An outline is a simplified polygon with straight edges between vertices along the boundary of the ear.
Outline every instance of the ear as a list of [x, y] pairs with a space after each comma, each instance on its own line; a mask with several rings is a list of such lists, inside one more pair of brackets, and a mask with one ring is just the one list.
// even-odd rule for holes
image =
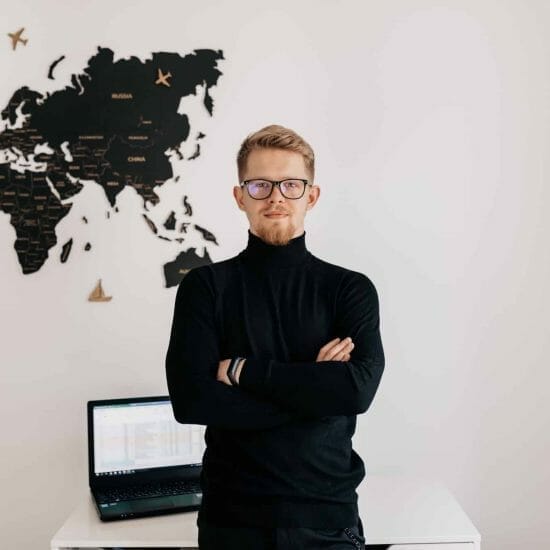
[[234, 186], [233, 189], [233, 195], [237, 204], [238, 208], [242, 210], [245, 210], [243, 199], [243, 188], [240, 186]]
[[308, 195], [306, 210], [309, 210], [313, 208], [319, 198], [320, 194], [320, 188], [319, 186], [314, 184], [309, 188]]

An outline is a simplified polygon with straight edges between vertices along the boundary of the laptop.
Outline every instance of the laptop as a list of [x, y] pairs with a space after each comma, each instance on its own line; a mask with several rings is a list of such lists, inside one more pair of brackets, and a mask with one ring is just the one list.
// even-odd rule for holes
[[101, 521], [110, 521], [194, 510], [198, 510], [202, 500], [200, 478], [205, 442], [204, 435], [206, 426], [190, 424], [180, 424], [175, 420], [169, 396], [155, 396], [87, 401], [89, 486]]

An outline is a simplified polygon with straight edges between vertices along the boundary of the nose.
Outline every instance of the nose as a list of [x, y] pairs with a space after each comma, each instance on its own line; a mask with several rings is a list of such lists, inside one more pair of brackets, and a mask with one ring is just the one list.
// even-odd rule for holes
[[270, 196], [268, 197], [268, 201], [271, 202], [279, 201], [280, 202], [285, 200], [285, 198], [282, 194], [278, 185], [274, 185]]

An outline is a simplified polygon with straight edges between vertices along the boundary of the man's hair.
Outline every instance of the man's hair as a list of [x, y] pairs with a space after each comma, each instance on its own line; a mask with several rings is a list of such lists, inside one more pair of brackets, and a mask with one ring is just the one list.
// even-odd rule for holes
[[294, 131], [280, 125], [273, 124], [264, 127], [257, 131], [248, 135], [242, 143], [237, 155], [238, 179], [242, 181], [246, 167], [246, 163], [249, 155], [252, 150], [263, 148], [277, 148], [300, 153], [304, 160], [305, 166], [312, 183], [314, 178], [314, 152], [310, 145], [299, 135]]

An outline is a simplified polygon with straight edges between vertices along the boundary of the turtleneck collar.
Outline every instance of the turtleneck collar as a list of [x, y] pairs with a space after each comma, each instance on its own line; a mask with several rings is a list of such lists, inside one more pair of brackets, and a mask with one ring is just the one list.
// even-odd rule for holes
[[239, 254], [244, 262], [255, 267], [261, 267], [272, 268], [296, 266], [305, 263], [310, 254], [306, 247], [305, 240], [305, 231], [299, 236], [293, 238], [285, 245], [274, 245], [266, 242], [254, 234], [248, 228], [248, 240], [247, 247]]

